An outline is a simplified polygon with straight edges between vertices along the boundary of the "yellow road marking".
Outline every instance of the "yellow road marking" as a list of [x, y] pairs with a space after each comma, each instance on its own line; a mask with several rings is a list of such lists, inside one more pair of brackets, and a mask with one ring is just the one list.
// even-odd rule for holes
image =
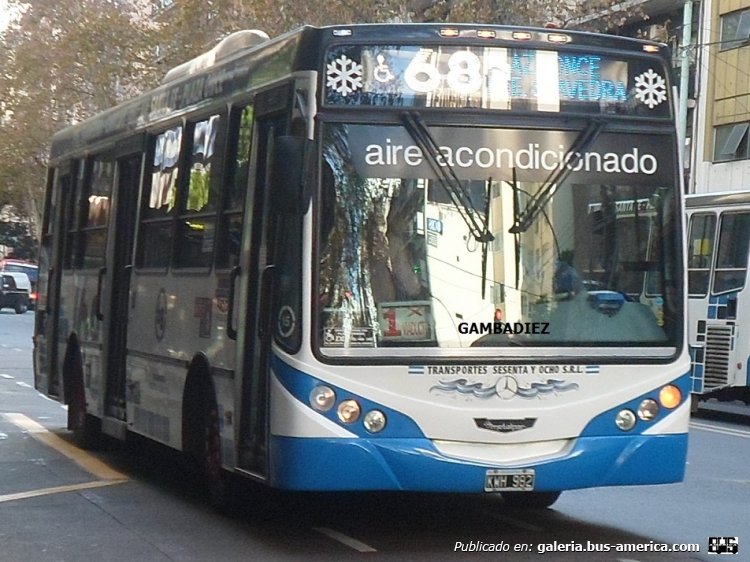
[[101, 480], [110, 481], [121, 481], [129, 479], [126, 475], [110, 467], [100, 460], [56, 435], [37, 422], [20, 413], [6, 413], [2, 415], [11, 423], [28, 433], [35, 439], [49, 446], [73, 461], [83, 469]]
[[106, 481], [98, 480], [77, 484], [67, 485], [28, 491], [3, 495], [0, 495], [0, 503], [8, 502], [42, 496], [68, 492], [114, 485], [126, 482], [128, 480], [110, 480]]

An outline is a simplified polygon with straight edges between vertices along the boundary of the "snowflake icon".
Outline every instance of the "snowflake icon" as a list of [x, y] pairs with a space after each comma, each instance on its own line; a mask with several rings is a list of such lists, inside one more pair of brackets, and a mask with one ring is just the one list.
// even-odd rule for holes
[[326, 85], [344, 96], [354, 92], [363, 87], [362, 79], [363, 71], [362, 65], [350, 59], [345, 54], [339, 57], [327, 65], [327, 81]]
[[666, 90], [666, 82], [664, 78], [658, 74], [653, 69], [649, 69], [648, 71], [635, 78], [635, 95], [638, 100], [646, 105], [651, 109], [663, 102], [667, 99]]

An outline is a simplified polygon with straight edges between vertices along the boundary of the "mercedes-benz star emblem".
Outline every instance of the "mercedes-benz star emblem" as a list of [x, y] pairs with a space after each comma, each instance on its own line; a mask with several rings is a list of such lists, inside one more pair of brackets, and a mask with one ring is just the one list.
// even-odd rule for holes
[[501, 399], [506, 400], [513, 398], [517, 394], [518, 384], [515, 378], [510, 376], [503, 376], [497, 381], [495, 389], [496, 389], [496, 393]]

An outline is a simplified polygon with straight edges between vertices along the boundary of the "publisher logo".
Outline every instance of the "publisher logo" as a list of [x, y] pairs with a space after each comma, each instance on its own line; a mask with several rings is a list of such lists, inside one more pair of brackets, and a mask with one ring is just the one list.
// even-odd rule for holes
[[709, 537], [708, 542], [708, 552], [716, 554], [738, 554], [739, 550], [738, 541], [738, 537]]

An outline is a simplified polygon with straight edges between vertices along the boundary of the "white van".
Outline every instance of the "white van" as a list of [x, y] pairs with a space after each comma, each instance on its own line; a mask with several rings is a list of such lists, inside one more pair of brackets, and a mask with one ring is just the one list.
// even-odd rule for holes
[[0, 259], [0, 273], [13, 272], [23, 273], [27, 274], [31, 283], [31, 289], [29, 297], [29, 309], [34, 309], [38, 295], [36, 289], [38, 278], [38, 265], [34, 263], [23, 260], [9, 258]]
[[0, 275], [0, 309], [5, 308], [13, 308], [17, 314], [22, 314], [28, 311], [30, 295], [32, 291], [31, 283], [27, 274], [16, 272], [2, 272]]

